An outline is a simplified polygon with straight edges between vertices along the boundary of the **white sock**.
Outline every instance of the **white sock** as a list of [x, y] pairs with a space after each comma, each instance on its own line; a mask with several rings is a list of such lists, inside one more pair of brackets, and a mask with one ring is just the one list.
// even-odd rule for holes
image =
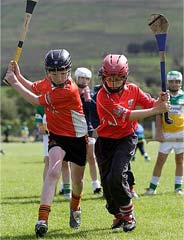
[[152, 176], [151, 183], [155, 185], [158, 185], [159, 183], [160, 177]]
[[98, 180], [94, 180], [96, 181], [92, 181], [92, 187], [94, 191], [96, 188], [101, 188], [101, 186]]
[[183, 176], [175, 176], [175, 184], [177, 184], [182, 185], [183, 181]]
[[61, 192], [63, 189], [63, 182], [61, 182], [60, 189]]

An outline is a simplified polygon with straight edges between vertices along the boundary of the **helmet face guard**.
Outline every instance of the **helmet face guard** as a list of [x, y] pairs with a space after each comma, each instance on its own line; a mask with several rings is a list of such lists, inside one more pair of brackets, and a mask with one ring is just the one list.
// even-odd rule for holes
[[112, 76], [104, 77], [103, 80], [104, 84], [107, 90], [112, 93], [117, 93], [121, 91], [123, 89], [127, 79], [127, 77], [128, 76], [120, 77], [116, 75], [110, 75]]
[[110, 92], [118, 92], [122, 90], [123, 89], [127, 79], [128, 73], [128, 64], [127, 59], [124, 55], [120, 55], [110, 54], [104, 58], [101, 71], [102, 73], [102, 80], [106, 89]]

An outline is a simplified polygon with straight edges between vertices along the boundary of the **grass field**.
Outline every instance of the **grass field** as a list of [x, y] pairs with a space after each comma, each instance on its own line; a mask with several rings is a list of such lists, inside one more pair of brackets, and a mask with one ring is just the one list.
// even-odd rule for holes
[[[137, 152], [136, 161], [131, 164], [134, 171], [137, 183], [135, 188], [141, 198], [137, 199], [133, 199], [137, 221], [137, 227], [135, 231], [127, 233], [121, 232], [113, 232], [110, 228], [113, 217], [106, 212], [105, 205], [105, 201], [99, 196], [93, 195], [90, 182], [88, 167], [86, 168], [85, 177], [85, 183], [82, 204], [82, 224], [80, 230], [74, 230], [70, 229], [68, 224], [69, 216], [69, 202], [63, 199], [63, 196], [57, 195], [54, 200], [49, 220], [49, 232], [44, 239], [95, 240], [170, 240], [179, 240], [183, 239], [184, 233], [184, 204], [183, 197], [177, 195], [173, 192], [175, 163], [174, 162], [174, 154], [170, 154], [167, 162], [164, 168], [157, 195], [155, 196], [144, 196], [142, 195], [149, 183], [158, 147], [157, 143], [149, 143], [146, 147], [152, 159], [150, 163], [145, 162]], [[4, 144], [3, 142], [2, 147], [6, 154], [1, 156], [1, 214], [0, 218], [1, 224], [1, 240], [10, 240], [36, 239], [34, 232], [34, 226], [37, 220], [37, 214], [39, 206], [40, 195], [42, 184], [42, 173], [43, 169], [42, 156], [42, 143], [14, 143]]]

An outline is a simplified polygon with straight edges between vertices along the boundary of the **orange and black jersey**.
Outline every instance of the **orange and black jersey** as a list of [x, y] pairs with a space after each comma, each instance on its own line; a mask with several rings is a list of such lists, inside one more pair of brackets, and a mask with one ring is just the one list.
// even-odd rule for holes
[[49, 132], [51, 132], [58, 135], [72, 137], [81, 137], [86, 135], [87, 131], [87, 126], [85, 118], [83, 111], [82, 105], [77, 86], [73, 80], [69, 79], [63, 88], [59, 87], [53, 87], [49, 79], [45, 78], [45, 79], [38, 81], [34, 82], [32, 86], [32, 91], [39, 96], [39, 100], [40, 104], [44, 106], [48, 128]]

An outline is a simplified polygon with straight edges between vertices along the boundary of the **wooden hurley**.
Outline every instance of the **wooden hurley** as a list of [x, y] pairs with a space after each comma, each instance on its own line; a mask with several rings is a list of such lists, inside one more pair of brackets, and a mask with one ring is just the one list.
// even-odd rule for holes
[[[22, 50], [23, 46], [28, 30], [29, 26], [33, 11], [36, 5], [39, 0], [27, 0], [26, 5], [26, 7], [24, 21], [22, 29], [18, 43], [13, 60], [13, 61], [18, 62], [21, 55]], [[9, 84], [3, 76], [3, 82], [9, 85]]]

